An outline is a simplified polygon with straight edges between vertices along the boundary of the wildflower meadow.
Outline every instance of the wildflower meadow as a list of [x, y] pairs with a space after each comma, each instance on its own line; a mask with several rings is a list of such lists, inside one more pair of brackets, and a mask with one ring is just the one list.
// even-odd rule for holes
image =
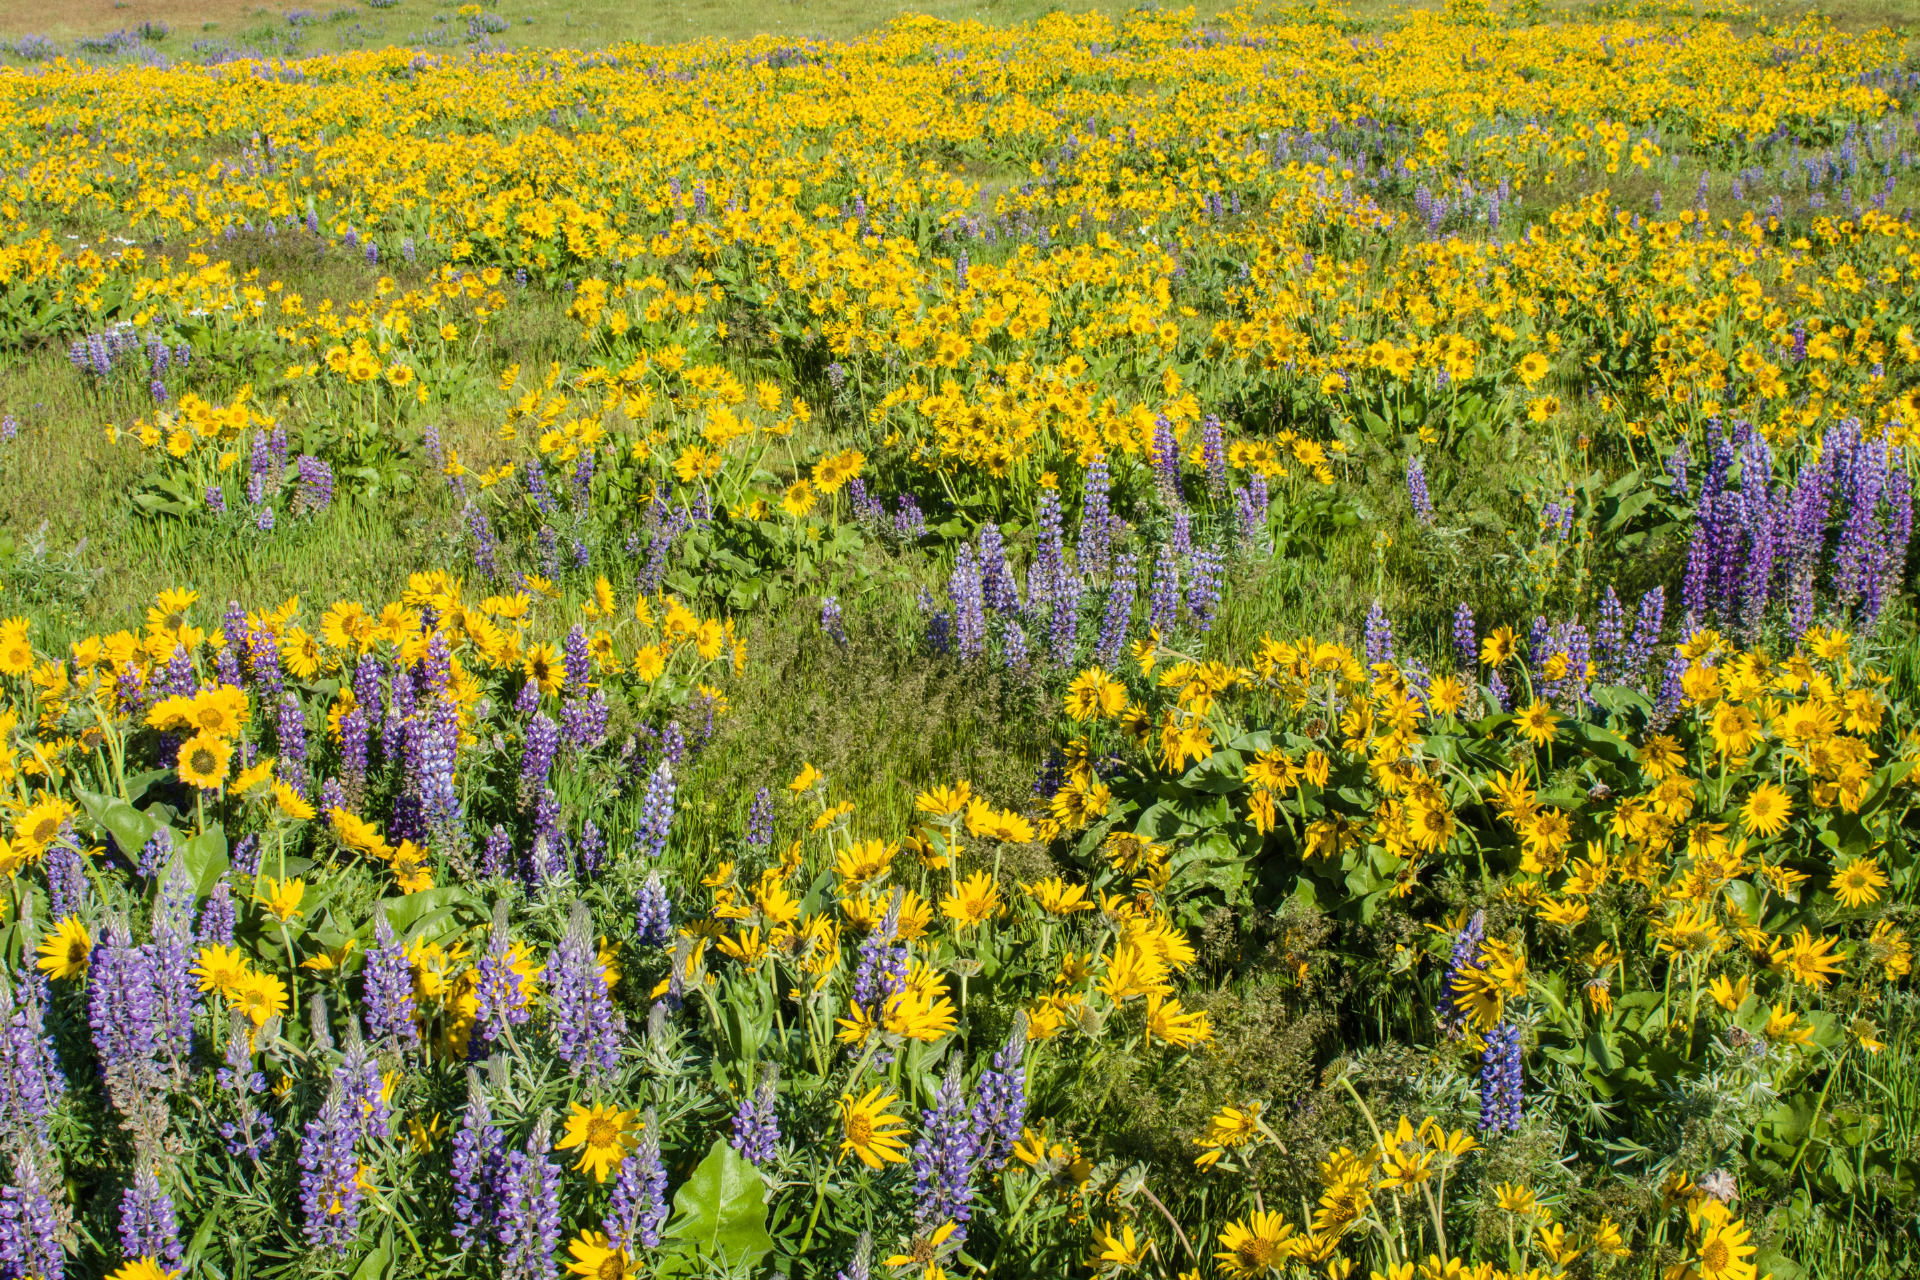
[[227, 31], [132, 10], [116, 32], [11, 28], [0, 52], [0, 1280], [1283, 1278], [1382, 1280], [1864, 1280], [1920, 1274], [1920, 1012], [1911, 968], [1920, 903], [1920, 656], [1911, 567], [1920, 393], [1920, 36], [1891, 15], [1758, 10], [1727, 0], [1101, 10], [881, 18], [826, 35], [547, 47], [551, 8], [361, 0]]

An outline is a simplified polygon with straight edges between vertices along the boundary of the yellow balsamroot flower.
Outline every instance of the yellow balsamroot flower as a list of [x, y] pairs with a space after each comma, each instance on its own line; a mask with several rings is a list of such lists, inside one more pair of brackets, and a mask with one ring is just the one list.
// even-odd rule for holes
[[1244, 1108], [1226, 1107], [1210, 1119], [1207, 1132], [1197, 1143], [1206, 1150], [1194, 1162], [1197, 1167], [1206, 1168], [1219, 1161], [1227, 1152], [1252, 1142], [1260, 1134], [1263, 1105], [1255, 1101]]
[[1137, 1266], [1144, 1262], [1147, 1256], [1149, 1241], [1138, 1239], [1131, 1224], [1124, 1224], [1119, 1228], [1120, 1234], [1116, 1235], [1111, 1227], [1096, 1228], [1097, 1261], [1110, 1266], [1123, 1267]]
[[802, 479], [794, 482], [786, 488], [781, 500], [781, 509], [794, 519], [802, 519], [811, 514], [818, 502], [819, 495], [813, 484], [806, 480]]
[[610, 1170], [618, 1167], [637, 1142], [630, 1134], [635, 1113], [597, 1104], [588, 1108], [576, 1102], [571, 1105], [571, 1112], [560, 1140], [556, 1143], [555, 1150], [580, 1149], [579, 1161], [574, 1167], [579, 1171], [592, 1173], [596, 1181], [604, 1182]]
[[277, 918], [284, 922], [301, 913], [299, 907], [306, 887], [303, 880], [294, 877], [282, 882], [270, 877], [261, 877], [257, 884], [256, 891], [253, 901], [262, 905]]
[[559, 649], [551, 643], [542, 643], [528, 650], [523, 663], [523, 670], [527, 678], [536, 683], [542, 696], [558, 694], [565, 686], [566, 674]]
[[1091, 668], [1080, 673], [1070, 685], [1065, 700], [1065, 711], [1078, 723], [1094, 718], [1117, 718], [1128, 704], [1126, 687], [1098, 668]]
[[1752, 1280], [1757, 1271], [1749, 1259], [1758, 1250], [1750, 1243], [1751, 1233], [1741, 1218], [1734, 1216], [1726, 1205], [1710, 1197], [1703, 1197], [1687, 1211], [1693, 1236], [1694, 1270], [1702, 1280]]
[[1145, 1032], [1150, 1037], [1180, 1049], [1212, 1040], [1210, 1017], [1205, 1011], [1185, 1012], [1179, 1000], [1166, 998], [1161, 992], [1150, 992], [1147, 997], [1145, 1009]]
[[174, 1280], [182, 1274], [181, 1269], [170, 1269], [162, 1267], [154, 1256], [143, 1256], [137, 1259], [127, 1262], [110, 1276], [108, 1280]]
[[1310, 1244], [1281, 1213], [1256, 1211], [1247, 1218], [1233, 1221], [1222, 1230], [1217, 1242], [1222, 1248], [1213, 1255], [1225, 1274], [1238, 1280], [1259, 1280], [1282, 1271], [1288, 1262], [1299, 1257]]
[[220, 945], [212, 945], [199, 950], [197, 963], [190, 972], [199, 980], [199, 989], [203, 992], [217, 992], [224, 998], [232, 1001], [252, 972], [246, 958], [237, 948]]
[[1877, 858], [1852, 858], [1834, 873], [1829, 886], [1842, 905], [1850, 909], [1868, 905], [1879, 900], [1879, 891], [1889, 885], [1888, 877], [1881, 871]]
[[857, 1101], [849, 1094], [843, 1095], [838, 1104], [843, 1128], [839, 1159], [843, 1161], [851, 1153], [870, 1169], [878, 1170], [888, 1163], [905, 1163], [907, 1159], [905, 1139], [909, 1132], [904, 1120], [890, 1109], [897, 1100], [897, 1094], [883, 1094], [883, 1086], [877, 1086]]
[[956, 890], [942, 898], [941, 913], [962, 929], [986, 922], [1000, 910], [1002, 902], [998, 884], [987, 871], [979, 871], [957, 885]]
[[567, 1246], [572, 1259], [566, 1268], [570, 1273], [594, 1280], [622, 1280], [633, 1272], [633, 1262], [625, 1250], [613, 1247], [608, 1237], [592, 1230], [584, 1230]]
[[17, 822], [14, 832], [15, 853], [24, 861], [37, 861], [74, 816], [75, 811], [64, 801], [43, 795], [27, 809]]
[[1053, 915], [1068, 915], [1093, 909], [1093, 903], [1087, 899], [1087, 890], [1085, 885], [1068, 885], [1058, 876], [1031, 883], [1021, 883], [1021, 889], [1045, 911]]
[[1749, 978], [1743, 975], [1736, 981], [1731, 981], [1724, 975], [1718, 975], [1710, 982], [1708, 989], [1718, 1005], [1727, 1012], [1735, 1012], [1747, 997], [1749, 986]]
[[232, 756], [232, 747], [225, 739], [201, 732], [180, 746], [177, 760], [176, 771], [181, 781], [203, 790], [215, 790], [223, 785]]
[[1751, 833], [1771, 838], [1784, 829], [1792, 813], [1791, 800], [1783, 789], [1770, 782], [1757, 787], [1740, 810], [1746, 829]]
[[1553, 740], [1561, 718], [1552, 711], [1548, 704], [1536, 700], [1516, 715], [1513, 722], [1516, 733], [1536, 747], [1545, 745]]
[[275, 757], [263, 757], [252, 766], [235, 775], [230, 787], [232, 794], [244, 796], [271, 780], [275, 763]]
[[256, 1028], [262, 1026], [272, 1018], [283, 1015], [289, 1006], [287, 986], [275, 975], [255, 972], [248, 975], [229, 998], [231, 1006], [246, 1015]]
[[1769, 963], [1777, 970], [1783, 971], [1796, 983], [1819, 989], [1824, 989], [1845, 964], [1845, 956], [1832, 954], [1839, 940], [1832, 937], [1815, 938], [1803, 927], [1784, 943], [1776, 942], [1769, 954]]
[[312, 819], [316, 813], [315, 807], [307, 800], [289, 783], [283, 780], [275, 783], [272, 790], [276, 806], [281, 814], [296, 821], [304, 821]]
[[67, 916], [58, 923], [52, 933], [42, 940], [38, 948], [39, 960], [36, 967], [54, 979], [69, 979], [84, 976], [89, 970], [92, 939], [83, 922], [76, 916]]

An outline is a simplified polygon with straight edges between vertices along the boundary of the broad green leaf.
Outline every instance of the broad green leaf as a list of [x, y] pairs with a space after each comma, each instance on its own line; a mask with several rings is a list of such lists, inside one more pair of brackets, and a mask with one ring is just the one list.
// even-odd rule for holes
[[125, 801], [91, 792], [75, 786], [75, 794], [92, 819], [110, 835], [123, 855], [135, 859], [160, 824]]
[[751, 1268], [775, 1246], [767, 1230], [766, 1182], [754, 1166], [736, 1153], [725, 1140], [717, 1138], [694, 1174], [674, 1195], [675, 1217], [664, 1232], [668, 1238], [682, 1242], [687, 1250], [723, 1259], [729, 1267]]
[[215, 825], [182, 846], [181, 854], [197, 897], [204, 898], [210, 894], [214, 886], [229, 867], [229, 853], [224, 828]]

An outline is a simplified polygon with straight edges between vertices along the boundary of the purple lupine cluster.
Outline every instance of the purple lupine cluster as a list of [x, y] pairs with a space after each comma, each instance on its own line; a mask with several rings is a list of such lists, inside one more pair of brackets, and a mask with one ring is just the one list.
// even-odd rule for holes
[[66, 1093], [67, 1083], [44, 1018], [50, 1002], [45, 975], [28, 970], [21, 972], [11, 985], [0, 978], [0, 1072], [0, 1134], [23, 1135], [29, 1128], [43, 1138], [48, 1117]]
[[[1764, 438], [1743, 422], [1724, 435], [1716, 422], [1709, 425], [1710, 462], [1702, 481], [1684, 580], [1683, 606], [1692, 626], [1711, 618], [1755, 637], [1770, 604], [1784, 603], [1792, 635], [1802, 634], [1814, 620], [1817, 581], [1825, 568], [1832, 604], [1870, 622], [1877, 620], [1901, 583], [1912, 530], [1912, 490], [1904, 450], [1890, 449], [1883, 438], [1867, 438], [1857, 421], [1847, 420], [1823, 439], [1818, 457], [1802, 466], [1792, 484], [1773, 485], [1772, 453]], [[1737, 465], [1740, 484], [1730, 484]]]
[[877, 1013], [887, 999], [905, 990], [908, 977], [909, 959], [907, 948], [891, 946], [897, 933], [902, 894], [896, 889], [880, 924], [861, 943], [852, 988], [852, 1000], [863, 1009]]
[[912, 542], [925, 535], [927, 531], [925, 517], [912, 495], [904, 493], [898, 496], [897, 510], [893, 520], [894, 535], [902, 541]]
[[213, 887], [201, 908], [194, 934], [195, 943], [200, 946], [216, 945], [229, 946], [233, 944], [237, 915], [230, 885], [224, 872]]
[[1270, 501], [1267, 479], [1264, 473], [1256, 471], [1251, 477], [1247, 486], [1234, 489], [1236, 535], [1245, 547], [1254, 551], [1265, 550], [1265, 534]]
[[1203, 547], [1196, 550], [1191, 560], [1186, 592], [1186, 605], [1197, 629], [1203, 633], [1210, 631], [1217, 617], [1221, 601], [1225, 567], [1225, 557], [1217, 548]]
[[0, 1274], [12, 1279], [34, 1277], [40, 1280], [59, 1280], [65, 1273], [64, 1234], [48, 1188], [58, 1188], [58, 1180], [42, 1170], [42, 1162], [33, 1152], [18, 1149], [13, 1156], [11, 1184], [0, 1187]]
[[1456, 1004], [1456, 995], [1462, 989], [1467, 972], [1483, 969], [1486, 964], [1481, 953], [1485, 935], [1485, 913], [1477, 910], [1456, 936], [1449, 960], [1441, 981], [1440, 1025], [1450, 1037], [1457, 1038], [1465, 1033], [1465, 1022]]
[[1137, 588], [1138, 564], [1136, 555], [1129, 551], [1120, 554], [1115, 561], [1108, 591], [1108, 599], [1095, 645], [1094, 658], [1100, 666], [1111, 669], [1117, 666], [1129, 634]]
[[397, 939], [383, 910], [376, 917], [375, 946], [369, 950], [364, 975], [364, 1007], [368, 1035], [377, 1043], [385, 1042], [404, 1048], [417, 1044], [419, 1038], [411, 966], [405, 944]]
[[1364, 644], [1365, 662], [1369, 669], [1381, 663], [1391, 663], [1395, 660], [1393, 627], [1380, 600], [1376, 597], [1371, 606], [1364, 623]]
[[475, 973], [475, 992], [477, 1004], [470, 1056], [478, 1056], [484, 1047], [507, 1034], [510, 1026], [528, 1023], [531, 1013], [521, 977], [512, 967], [503, 900], [496, 910], [488, 946], [477, 963]]
[[597, 745], [605, 739], [607, 726], [611, 712], [604, 690], [595, 689], [591, 694], [577, 694], [568, 698], [561, 711], [561, 728], [567, 746], [574, 750], [585, 750]]
[[1684, 698], [1683, 679], [1690, 663], [1681, 647], [1676, 646], [1670, 653], [1662, 675], [1661, 683], [1649, 721], [1649, 728], [1657, 731], [1665, 727], [1680, 711]]
[[333, 500], [335, 479], [331, 468], [324, 460], [309, 454], [300, 454], [296, 460], [297, 486], [292, 505], [292, 514], [297, 517], [304, 514], [323, 512], [329, 509]]
[[548, 1122], [543, 1118], [529, 1137], [524, 1151], [508, 1151], [499, 1179], [498, 1213], [494, 1223], [494, 1239], [503, 1247], [498, 1274], [505, 1280], [550, 1280], [558, 1274], [553, 1257], [561, 1237], [560, 1192], [560, 1167], [548, 1158], [551, 1141]]
[[483, 876], [492, 877], [506, 875], [512, 865], [514, 854], [511, 836], [501, 824], [495, 824], [483, 845], [481, 872]]
[[469, 507], [467, 519], [469, 535], [473, 544], [473, 559], [476, 570], [488, 581], [498, 580], [499, 572], [497, 558], [497, 543], [490, 520], [482, 509], [477, 506]]
[[341, 1087], [344, 1109], [360, 1138], [369, 1140], [387, 1136], [393, 1115], [386, 1093], [378, 1061], [363, 1042], [355, 1035], [341, 1064], [334, 1072], [334, 1080]]
[[964, 1243], [974, 1191], [971, 1177], [980, 1152], [960, 1074], [961, 1060], [956, 1052], [935, 1097], [933, 1107], [923, 1110], [921, 1135], [914, 1143], [910, 1167], [914, 1178], [916, 1226], [927, 1232], [949, 1221], [956, 1225], [951, 1238]]
[[1066, 559], [1063, 518], [1057, 491], [1041, 489], [1036, 516], [1036, 553], [1027, 578], [1029, 616], [1037, 620], [1044, 617], [1048, 626], [1048, 651], [1053, 661], [1063, 664], [1071, 662], [1078, 631], [1082, 578], [1071, 570]]
[[1163, 416], [1157, 416], [1151, 448], [1151, 461], [1157, 489], [1164, 504], [1171, 508], [1177, 507], [1183, 499], [1180, 480], [1181, 462], [1178, 442], [1170, 422]]
[[218, 1130], [230, 1155], [256, 1162], [264, 1157], [273, 1144], [277, 1133], [271, 1114], [255, 1100], [269, 1089], [264, 1073], [257, 1071], [251, 1059], [249, 1030], [236, 1010], [231, 1016], [224, 1066], [216, 1071], [217, 1083], [233, 1096], [239, 1119], [219, 1122]]
[[763, 786], [758, 788], [749, 809], [744, 837], [746, 844], [750, 847], [763, 850], [770, 847], [774, 837], [774, 807], [770, 788]]
[[1487, 1034], [1481, 1071], [1482, 1109], [1479, 1127], [1485, 1132], [1518, 1131], [1524, 1118], [1521, 1030], [1511, 1022], [1503, 1022]]
[[742, 1099], [733, 1117], [730, 1143], [742, 1157], [756, 1165], [765, 1165], [777, 1156], [780, 1131], [776, 1107], [777, 1075], [771, 1064], [764, 1070], [762, 1080], [750, 1095]]
[[1018, 610], [1020, 602], [1018, 588], [1007, 557], [1002, 533], [997, 523], [987, 522], [981, 527], [978, 539], [978, 562], [981, 574], [983, 603], [986, 608], [1000, 614], [1010, 614]]
[[549, 1001], [556, 1052], [576, 1076], [584, 1071], [607, 1072], [618, 1064], [620, 1043], [625, 1031], [625, 1017], [614, 1007], [590, 929], [591, 918], [585, 902], [576, 900], [571, 909], [568, 926], [549, 963]]
[[663, 760], [649, 777], [643, 798], [641, 811], [633, 836], [633, 849], [650, 859], [657, 859], [664, 854], [671, 832], [675, 809], [675, 784], [670, 762]]
[[[560, 728], [544, 714], [535, 714], [526, 729], [517, 793], [520, 808], [525, 812], [545, 788], [560, 742]], [[530, 679], [527, 688], [538, 688]]]
[[41, 865], [47, 879], [50, 915], [54, 920], [77, 914], [91, 898], [92, 887], [82, 855], [65, 841], [57, 841], [47, 849]]
[[1213, 415], [1208, 415], [1203, 424], [1201, 451], [1202, 463], [1206, 474], [1208, 495], [1216, 501], [1223, 500], [1227, 495], [1228, 487], [1227, 456], [1223, 429], [1219, 419]]
[[822, 598], [820, 620], [822, 632], [837, 645], [843, 647], [848, 643], [848, 636], [845, 628], [843, 612], [836, 595]]
[[1476, 624], [1472, 608], [1466, 603], [1461, 601], [1454, 613], [1452, 635], [1454, 654], [1458, 670], [1469, 675], [1477, 670], [1479, 663], [1479, 643]]
[[1089, 466], [1082, 488], [1082, 507], [1076, 542], [1076, 555], [1080, 572], [1090, 575], [1107, 574], [1112, 547], [1113, 519], [1110, 496], [1111, 480], [1106, 458], [1102, 454]]
[[956, 549], [954, 565], [949, 578], [948, 593], [953, 604], [955, 653], [963, 661], [975, 661], [985, 656], [987, 635], [983, 584], [971, 544], [962, 541]]
[[1610, 583], [1604, 590], [1593, 632], [1593, 648], [1597, 679], [1600, 684], [1616, 684], [1624, 663], [1626, 639], [1625, 611], [1613, 587]]
[[300, 1197], [304, 1217], [303, 1232], [309, 1244], [344, 1256], [358, 1234], [360, 1205], [363, 1193], [358, 1181], [358, 1160], [355, 1149], [359, 1128], [347, 1111], [343, 1092], [336, 1084], [319, 1114], [305, 1126], [298, 1162], [302, 1171]]
[[1179, 572], [1171, 545], [1163, 542], [1157, 550], [1149, 596], [1149, 609], [1148, 624], [1151, 629], [1164, 634], [1169, 631], [1177, 620], [1179, 605]]
[[1027, 1038], [1027, 1015], [1023, 1011], [1016, 1013], [1013, 1028], [1005, 1045], [993, 1057], [991, 1066], [978, 1080], [970, 1119], [981, 1167], [991, 1174], [1003, 1167], [1022, 1133], [1026, 1115], [1025, 1072], [1023, 1061]]
[[118, 1232], [122, 1255], [130, 1259], [150, 1257], [168, 1267], [178, 1264], [184, 1252], [172, 1199], [161, 1187], [151, 1162], [147, 1162], [136, 1172], [133, 1182], [122, 1191]]
[[605, 835], [590, 817], [583, 819], [577, 846], [580, 865], [583, 874], [590, 875], [596, 874], [605, 862], [606, 844]]
[[650, 872], [637, 897], [637, 925], [635, 939], [638, 945], [666, 946], [674, 940], [671, 903], [661, 883], [657, 872]]
[[304, 797], [308, 793], [310, 782], [307, 766], [308, 748], [304, 706], [297, 694], [288, 691], [280, 698], [275, 726], [279, 751], [278, 770], [283, 781]]
[[661, 1228], [670, 1212], [666, 1194], [667, 1176], [661, 1156], [658, 1119], [651, 1106], [644, 1115], [639, 1144], [618, 1166], [602, 1228], [612, 1247], [624, 1250], [631, 1256], [640, 1248], [658, 1248]]
[[1435, 514], [1423, 461], [1418, 454], [1409, 454], [1406, 470], [1406, 483], [1415, 521], [1423, 527], [1434, 523]]
[[496, 1181], [504, 1143], [501, 1130], [493, 1124], [477, 1071], [468, 1070], [468, 1101], [452, 1144], [452, 1204], [454, 1220], [450, 1232], [462, 1250], [471, 1250], [484, 1241], [486, 1232], [495, 1217], [497, 1208]]

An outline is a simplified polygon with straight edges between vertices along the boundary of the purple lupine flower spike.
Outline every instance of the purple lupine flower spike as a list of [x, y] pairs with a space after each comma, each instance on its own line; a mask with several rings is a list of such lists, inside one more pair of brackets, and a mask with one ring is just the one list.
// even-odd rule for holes
[[932, 1230], [949, 1221], [957, 1225], [951, 1237], [964, 1242], [974, 1193], [972, 1174], [980, 1152], [961, 1080], [961, 1058], [957, 1051], [950, 1059], [949, 1068], [935, 1096], [934, 1107], [922, 1111], [922, 1134], [914, 1145], [911, 1163], [916, 1197], [915, 1222], [923, 1230]]
[[550, 985], [548, 996], [556, 1052], [576, 1076], [584, 1071], [607, 1072], [617, 1067], [621, 1041], [625, 1033], [625, 1017], [613, 1006], [590, 927], [591, 917], [585, 901], [576, 900], [570, 911], [568, 927], [549, 964]]

